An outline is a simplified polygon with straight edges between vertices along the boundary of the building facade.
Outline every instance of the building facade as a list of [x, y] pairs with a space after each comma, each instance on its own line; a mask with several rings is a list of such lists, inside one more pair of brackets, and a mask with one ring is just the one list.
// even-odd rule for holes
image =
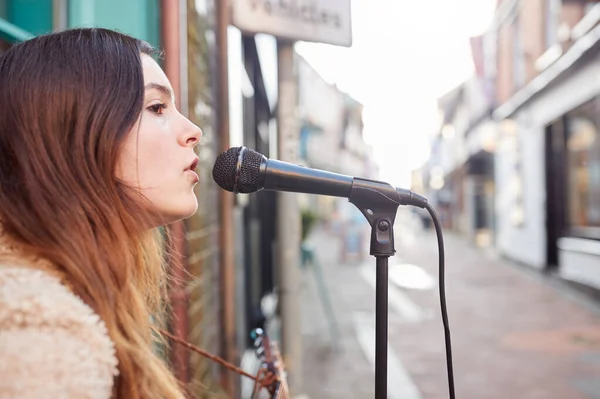
[[512, 218], [504, 218], [499, 228], [498, 248], [509, 257], [540, 269], [548, 269], [567, 279], [600, 288], [600, 146], [600, 109], [597, 104], [600, 92], [600, 3], [587, 1], [548, 1], [505, 3], [500, 5], [505, 17], [496, 24], [499, 38], [498, 69], [498, 106], [494, 112], [494, 118], [502, 123], [502, 133], [496, 160], [499, 166], [497, 177], [498, 186], [503, 187], [498, 196], [498, 213], [511, 214]]
[[[433, 180], [437, 197], [445, 198], [450, 208], [459, 209], [455, 214], [450, 213], [450, 226], [464, 231], [464, 212], [477, 215], [477, 206], [469, 197], [463, 178], [483, 166], [486, 197], [492, 192], [492, 201], [485, 206], [487, 215], [491, 206], [495, 220], [492, 224], [496, 249], [504, 256], [518, 262], [591, 287], [600, 288], [600, 153], [600, 4], [596, 1], [576, 0], [502, 0], [498, 2], [493, 22], [484, 35], [473, 40], [474, 79], [479, 78], [478, 89], [489, 100], [490, 109], [482, 114], [478, 141], [481, 148], [488, 146], [491, 157], [480, 158], [477, 168], [466, 160], [477, 146], [469, 142], [475, 130], [462, 134], [457, 127], [466, 108], [471, 116], [467, 92], [470, 80], [439, 100], [444, 122], [440, 129], [441, 134], [434, 140], [430, 164], [423, 173], [425, 191]], [[450, 125], [454, 128], [446, 135], [453, 136], [459, 153], [458, 164], [468, 167], [455, 177], [432, 169], [431, 163], [443, 163], [449, 149], [443, 138]]]
[[[363, 135], [363, 104], [324, 80], [310, 64], [301, 56], [296, 53], [296, 62], [298, 73], [298, 110], [300, 126], [300, 156], [303, 164], [309, 167], [330, 171], [346, 175], [374, 179], [378, 178], [379, 170], [370, 145], [366, 144]], [[314, 212], [320, 220], [334, 227], [342, 242], [340, 259], [344, 260], [351, 255], [363, 255], [362, 244], [368, 240], [367, 231], [368, 223], [358, 209], [345, 198], [309, 195], [301, 195], [301, 208]]]
[[420, 176], [422, 189], [439, 210], [443, 226], [465, 236], [476, 245], [480, 247], [488, 247], [494, 245], [496, 217], [494, 209], [495, 191], [494, 173], [495, 169], [494, 160], [498, 132], [497, 123], [491, 119], [494, 102], [494, 93], [490, 76], [490, 67], [483, 52], [483, 37], [471, 40], [471, 47], [476, 68], [474, 74], [467, 80], [438, 99], [438, 109], [440, 117], [439, 129], [432, 139], [431, 155]]

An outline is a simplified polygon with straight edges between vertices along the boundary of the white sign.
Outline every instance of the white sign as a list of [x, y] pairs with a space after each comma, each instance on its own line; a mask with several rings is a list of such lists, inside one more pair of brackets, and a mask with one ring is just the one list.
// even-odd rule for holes
[[350, 0], [233, 0], [233, 25], [243, 31], [250, 33], [266, 33], [280, 38], [324, 43], [349, 47], [352, 43]]

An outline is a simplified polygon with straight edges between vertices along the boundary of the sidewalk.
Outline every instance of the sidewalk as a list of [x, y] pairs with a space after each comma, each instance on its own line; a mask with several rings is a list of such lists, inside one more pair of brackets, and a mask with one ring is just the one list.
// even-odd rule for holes
[[[460, 238], [446, 233], [446, 283], [448, 308], [452, 338], [455, 381], [457, 398], [574, 399], [600, 398], [600, 312], [595, 304], [579, 301], [577, 296], [544, 281], [538, 274], [485, 254], [469, 246]], [[326, 316], [320, 301], [314, 276], [309, 270], [305, 271], [303, 299], [303, 377], [306, 394], [312, 399], [374, 398], [374, 368], [369, 359], [374, 353], [374, 259], [368, 256], [363, 264], [345, 265], [337, 263], [339, 241], [320, 229], [313, 238], [340, 331], [339, 352], [333, 352]], [[393, 399], [448, 399], [443, 332], [439, 309], [437, 244], [432, 233], [417, 232], [402, 222], [396, 225], [396, 256], [390, 259], [388, 394]], [[425, 289], [404, 288], [392, 282], [395, 277], [398, 281]], [[433, 284], [428, 290], [428, 276]]]

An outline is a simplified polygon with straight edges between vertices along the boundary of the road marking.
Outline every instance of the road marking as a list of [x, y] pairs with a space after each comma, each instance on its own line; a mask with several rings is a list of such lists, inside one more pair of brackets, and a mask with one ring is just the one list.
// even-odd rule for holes
[[[388, 283], [388, 305], [392, 308], [402, 317], [404, 322], [419, 322], [426, 319], [425, 315], [421, 308], [408, 297], [392, 285]], [[361, 275], [374, 290], [376, 287], [376, 273], [374, 269], [368, 266], [363, 266], [361, 269]]]
[[[398, 357], [390, 346], [388, 341], [388, 349], [387, 353], [388, 357], [388, 389], [388, 399], [422, 399], [421, 394], [415, 384]], [[374, 371], [375, 371], [375, 334], [374, 319], [373, 315], [358, 312], [353, 314], [353, 322], [358, 342], [366, 356]]]
[[389, 267], [389, 279], [391, 283], [400, 288], [415, 290], [430, 290], [436, 287], [436, 283], [434, 279], [424, 268], [413, 264], [405, 263], [399, 263]]

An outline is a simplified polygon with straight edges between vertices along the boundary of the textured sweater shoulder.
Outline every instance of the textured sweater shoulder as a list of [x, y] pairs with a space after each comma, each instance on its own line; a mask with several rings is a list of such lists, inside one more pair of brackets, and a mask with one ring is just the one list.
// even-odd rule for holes
[[0, 399], [17, 398], [29, 399], [60, 398], [109, 399], [112, 394], [114, 377], [118, 374], [117, 362], [114, 346], [102, 321], [95, 312], [73, 293], [56, 277], [42, 270], [24, 267], [0, 259]]

